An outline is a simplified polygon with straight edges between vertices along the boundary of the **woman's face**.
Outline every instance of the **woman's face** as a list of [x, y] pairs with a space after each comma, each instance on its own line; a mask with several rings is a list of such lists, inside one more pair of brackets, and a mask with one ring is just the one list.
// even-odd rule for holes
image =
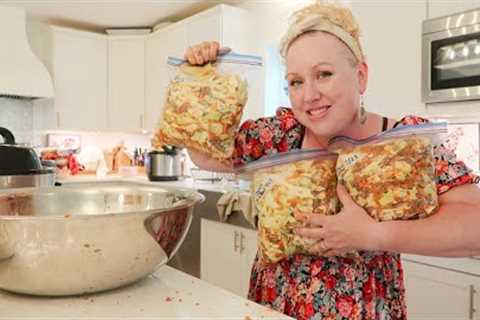
[[357, 116], [359, 106], [360, 94], [364, 92], [366, 87], [368, 69], [366, 63], [355, 64], [353, 55], [345, 44], [333, 35], [322, 32], [313, 32], [301, 36], [292, 43], [288, 51], [286, 59], [287, 71], [287, 78], [292, 109], [296, 118], [306, 127], [318, 136], [327, 138], [340, 133], [349, 128]]

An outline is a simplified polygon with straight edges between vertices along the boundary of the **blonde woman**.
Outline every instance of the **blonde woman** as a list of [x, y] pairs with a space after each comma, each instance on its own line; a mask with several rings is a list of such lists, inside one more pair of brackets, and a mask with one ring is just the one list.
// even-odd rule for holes
[[[399, 253], [444, 256], [467, 256], [480, 254], [480, 190], [474, 185], [478, 180], [462, 162], [458, 162], [453, 154], [440, 145], [435, 148], [436, 178], [440, 207], [435, 215], [421, 220], [384, 222], [378, 223], [353, 201], [341, 186], [336, 190], [344, 206], [341, 212], [336, 216], [303, 215], [312, 227], [296, 230], [299, 235], [318, 240], [310, 255], [297, 255], [266, 268], [256, 261], [252, 270], [249, 298], [298, 319], [406, 319], [406, 312], [402, 265]], [[285, 60], [292, 108], [279, 108], [275, 117], [244, 122], [237, 135], [233, 165], [242, 164], [272, 153], [311, 147], [326, 147], [328, 139], [337, 135], [345, 135], [358, 139], [365, 138], [396, 126], [422, 124], [428, 120], [409, 115], [398, 121], [365, 111], [361, 102], [368, 83], [368, 68], [359, 39], [359, 28], [349, 9], [338, 6], [317, 3], [306, 7], [295, 13], [287, 33], [283, 39], [281, 52]], [[185, 56], [191, 64], [203, 64], [216, 59], [219, 43], [212, 42], [189, 48]], [[191, 156], [197, 165], [206, 169], [227, 171], [231, 169], [210, 159], [206, 156], [192, 151]], [[360, 250], [361, 260], [342, 258], [341, 254], [352, 249]]]

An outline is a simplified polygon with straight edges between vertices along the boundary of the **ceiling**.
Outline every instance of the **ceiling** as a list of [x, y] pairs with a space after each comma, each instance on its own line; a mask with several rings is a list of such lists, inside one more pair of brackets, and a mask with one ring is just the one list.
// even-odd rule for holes
[[0, 0], [0, 5], [20, 7], [25, 8], [29, 18], [62, 26], [95, 31], [102, 31], [107, 28], [128, 28], [151, 27], [161, 22], [176, 21], [221, 3], [233, 5], [240, 4], [246, 0], [34, 0]]

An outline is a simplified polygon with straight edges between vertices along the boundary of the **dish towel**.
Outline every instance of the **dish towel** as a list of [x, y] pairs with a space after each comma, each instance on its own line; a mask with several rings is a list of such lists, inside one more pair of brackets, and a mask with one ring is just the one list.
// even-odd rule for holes
[[257, 215], [253, 201], [250, 192], [235, 190], [227, 192], [221, 196], [217, 203], [217, 209], [220, 221], [225, 222], [232, 213], [237, 212], [242, 212], [246, 220], [256, 228], [257, 226]]

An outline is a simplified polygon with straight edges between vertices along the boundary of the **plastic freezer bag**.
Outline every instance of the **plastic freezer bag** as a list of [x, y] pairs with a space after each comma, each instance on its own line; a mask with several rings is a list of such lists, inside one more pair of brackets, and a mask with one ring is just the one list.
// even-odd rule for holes
[[262, 62], [260, 57], [230, 53], [219, 57], [216, 63], [203, 66], [192, 66], [177, 58], [168, 58], [168, 64], [175, 75], [167, 88], [166, 97], [163, 113], [159, 123], [159, 127], [152, 141], [153, 147], [160, 147], [164, 144], [183, 146], [196, 150], [219, 160], [228, 160], [233, 153], [235, 133], [239, 126], [244, 108], [247, 102], [248, 78], [258, 76]]
[[309, 248], [314, 244], [313, 240], [306, 239], [294, 234], [293, 228], [301, 226], [301, 222], [296, 220], [294, 213], [314, 213], [326, 215], [332, 215], [338, 212], [339, 203], [336, 192], [336, 180], [335, 171], [336, 155], [323, 150], [303, 150], [286, 153], [276, 154], [251, 163], [240, 168], [239, 172], [247, 175], [251, 180], [251, 191], [254, 198], [254, 203], [258, 216], [259, 252], [263, 263], [274, 263], [298, 253], [307, 253]]
[[329, 150], [338, 153], [336, 169], [338, 181], [344, 185], [354, 201], [378, 221], [395, 220], [422, 218], [432, 214], [438, 209], [438, 202], [435, 179], [435, 165], [433, 155], [433, 147], [446, 131], [446, 123], [431, 123], [415, 126], [404, 126], [390, 130], [364, 140], [354, 140], [347, 137], [334, 137], [329, 144]]

